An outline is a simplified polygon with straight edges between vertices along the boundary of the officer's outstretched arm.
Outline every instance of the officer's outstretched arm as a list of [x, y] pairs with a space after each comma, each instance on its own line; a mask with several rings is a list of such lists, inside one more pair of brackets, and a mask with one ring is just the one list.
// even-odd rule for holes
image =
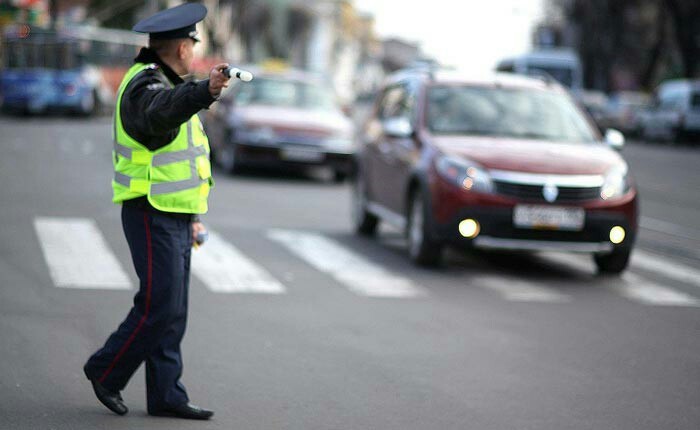
[[144, 135], [161, 136], [173, 131], [202, 109], [208, 108], [215, 99], [209, 92], [209, 79], [195, 83], [191, 82], [183, 83], [170, 88], [156, 75], [149, 74], [137, 79], [130, 91], [129, 102], [137, 107], [134, 111], [143, 113], [141, 118], [135, 118], [134, 124]]

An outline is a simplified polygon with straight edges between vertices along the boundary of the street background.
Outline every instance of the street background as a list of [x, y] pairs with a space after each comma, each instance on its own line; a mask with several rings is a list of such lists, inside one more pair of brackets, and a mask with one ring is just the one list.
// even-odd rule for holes
[[[641, 205], [639, 238], [628, 270], [619, 277], [598, 276], [589, 256], [558, 254], [519, 255], [450, 251], [443, 267], [422, 269], [408, 261], [403, 233], [383, 226], [376, 241], [355, 235], [351, 221], [352, 183], [336, 183], [328, 170], [247, 169], [233, 176], [217, 167], [209, 212], [204, 218], [212, 239], [194, 252], [188, 327], [183, 346], [185, 369], [183, 380], [193, 402], [216, 411], [212, 422], [195, 423], [146, 415], [143, 368], [122, 394], [131, 412], [120, 418], [98, 404], [81, 366], [125, 316], [138, 285], [120, 223], [119, 208], [111, 203], [112, 146], [109, 92], [105, 88], [100, 108], [86, 116], [62, 112], [10, 111], [0, 116], [0, 381], [0, 429], [210, 428], [215, 429], [700, 429], [700, 138], [685, 135], [653, 136], [654, 127], [645, 125], [654, 102], [634, 106], [623, 153], [638, 187]], [[608, 1], [457, 2], [435, 1], [431, 10], [397, 1], [244, 1], [206, 1], [209, 11], [196, 64], [200, 73], [220, 58], [239, 64], [258, 64], [267, 60], [326, 75], [357, 124], [361, 124], [383, 79], [391, 72], [419, 63], [493, 70], [498, 60], [539, 48], [573, 50], [582, 59], [582, 88], [571, 90], [600, 124], [612, 123], [617, 116], [600, 107], [622, 92], [653, 98], [656, 87], [667, 80], [698, 78], [698, 6], [694, 2]], [[0, 5], [0, 26], [90, 25], [120, 30], [172, 2], [75, 1], [14, 1]], [[114, 76], [128, 64], [131, 50], [112, 63]], [[482, 10], [482, 26], [469, 25]]]

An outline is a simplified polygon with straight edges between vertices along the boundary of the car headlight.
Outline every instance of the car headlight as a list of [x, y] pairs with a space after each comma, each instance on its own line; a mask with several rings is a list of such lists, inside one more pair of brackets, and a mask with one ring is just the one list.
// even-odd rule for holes
[[604, 182], [601, 188], [601, 198], [604, 200], [608, 200], [619, 197], [625, 194], [629, 191], [631, 185], [630, 184], [628, 176], [628, 168], [626, 164], [625, 165], [611, 169], [605, 176]]
[[272, 128], [267, 126], [242, 126], [236, 130], [235, 136], [235, 140], [246, 143], [257, 144], [268, 144], [273, 143], [276, 139], [276, 134]]
[[439, 174], [445, 179], [457, 186], [466, 190], [485, 193], [489, 193], [493, 191], [493, 183], [488, 171], [470, 160], [451, 156], [440, 156], [436, 163], [436, 168]]

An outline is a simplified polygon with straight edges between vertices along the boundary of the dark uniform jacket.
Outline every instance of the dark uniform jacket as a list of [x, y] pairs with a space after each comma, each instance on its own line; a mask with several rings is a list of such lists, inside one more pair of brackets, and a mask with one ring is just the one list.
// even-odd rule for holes
[[[185, 82], [149, 48], [143, 48], [135, 59], [135, 63], [155, 64], [151, 68], [140, 73], [131, 80], [123, 94], [120, 109], [120, 117], [126, 133], [153, 152], [171, 142], [178, 134], [180, 125], [188, 120], [199, 111], [208, 108], [216, 99], [210, 95], [208, 79], [197, 82]], [[124, 205], [130, 205], [154, 212], [164, 213], [152, 207], [145, 196], [131, 200], [125, 201]], [[167, 214], [179, 218], [191, 218], [188, 214]]]

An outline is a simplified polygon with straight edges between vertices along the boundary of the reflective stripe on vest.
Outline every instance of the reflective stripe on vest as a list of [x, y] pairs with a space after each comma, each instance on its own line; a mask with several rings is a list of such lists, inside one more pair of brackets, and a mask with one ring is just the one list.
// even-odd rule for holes
[[[164, 194], [181, 191], [197, 187], [209, 181], [208, 179], [200, 179], [197, 169], [196, 157], [207, 154], [205, 146], [195, 146], [192, 137], [192, 126], [191, 121], [187, 121], [187, 132], [188, 148], [184, 150], [157, 154], [152, 153], [149, 151], [137, 151], [120, 144], [115, 141], [114, 146], [115, 152], [126, 158], [131, 160], [133, 164], [142, 165], [160, 166], [176, 162], [189, 160], [190, 164], [191, 178], [185, 180], [150, 184], [150, 194], [155, 195]], [[122, 173], [115, 171], [114, 180], [116, 183], [129, 188], [132, 192], [149, 193], [149, 181], [142, 179], [134, 179]]]
[[[156, 183], [150, 184], [150, 194], [155, 195], [171, 193], [185, 190], [196, 187], [208, 181], [209, 180], [202, 180], [196, 177], [185, 180], [172, 182]], [[139, 179], [135, 179], [119, 172], [115, 172], [114, 181], [119, 184], [126, 187], [135, 192], [148, 192], [149, 183], [148, 180]]]

